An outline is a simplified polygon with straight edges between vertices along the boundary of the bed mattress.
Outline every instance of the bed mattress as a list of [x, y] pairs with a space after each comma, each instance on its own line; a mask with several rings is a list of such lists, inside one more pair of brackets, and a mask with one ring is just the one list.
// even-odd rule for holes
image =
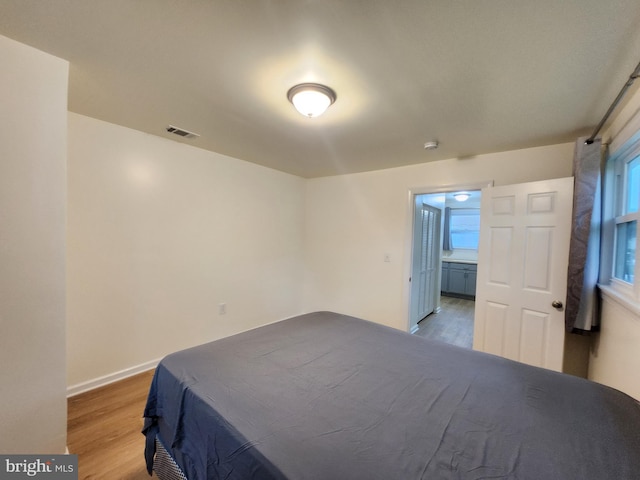
[[157, 367], [144, 413], [148, 468], [152, 467], [157, 436], [188, 479], [239, 479], [380, 480], [510, 478], [524, 480], [591, 480], [640, 478], [640, 405], [634, 399], [618, 391], [593, 382], [421, 338], [360, 319], [329, 312], [318, 312], [297, 317], [166, 356]]

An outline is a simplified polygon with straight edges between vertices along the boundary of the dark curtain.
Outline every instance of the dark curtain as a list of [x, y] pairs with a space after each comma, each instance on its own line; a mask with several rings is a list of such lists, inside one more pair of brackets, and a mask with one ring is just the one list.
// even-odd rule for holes
[[567, 332], [584, 333], [597, 329], [599, 325], [599, 298], [597, 288], [600, 258], [600, 248], [602, 172], [603, 159], [600, 139], [595, 140], [592, 144], [585, 144], [586, 137], [577, 139], [575, 147], [573, 165], [574, 187], [574, 196], [569, 259], [566, 310], [565, 308], [565, 325]]
[[443, 250], [452, 250], [451, 245], [450, 227], [451, 207], [445, 207], [443, 235]]

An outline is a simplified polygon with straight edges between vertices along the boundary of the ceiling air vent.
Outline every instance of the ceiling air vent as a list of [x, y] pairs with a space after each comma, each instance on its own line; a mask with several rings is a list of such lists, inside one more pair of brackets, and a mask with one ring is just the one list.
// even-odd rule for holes
[[166, 129], [167, 132], [180, 136], [184, 138], [195, 138], [200, 136], [199, 134], [192, 132], [176, 127], [172, 125], [169, 125]]

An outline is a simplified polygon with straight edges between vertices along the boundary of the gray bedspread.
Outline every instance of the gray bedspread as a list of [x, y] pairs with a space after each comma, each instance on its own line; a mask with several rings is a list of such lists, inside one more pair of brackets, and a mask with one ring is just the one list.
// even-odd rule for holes
[[[411, 480], [416, 479], [624, 480], [640, 478], [640, 404], [619, 391], [588, 381], [413, 336], [370, 322], [329, 312], [317, 312], [287, 320], [166, 356], [157, 368], [144, 414], [147, 439], [158, 437], [190, 480], [209, 479]], [[147, 443], [148, 468], [152, 466], [153, 442]]]

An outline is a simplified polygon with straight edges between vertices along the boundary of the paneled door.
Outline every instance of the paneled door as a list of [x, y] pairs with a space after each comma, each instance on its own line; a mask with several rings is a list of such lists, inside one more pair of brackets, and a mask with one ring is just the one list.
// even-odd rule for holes
[[440, 267], [440, 236], [441, 210], [437, 208], [416, 200], [414, 226], [414, 238], [411, 283], [411, 330], [415, 331], [419, 321], [434, 311], [436, 303], [436, 297], [439, 293], [438, 275]]
[[564, 303], [566, 299], [566, 290], [573, 189], [573, 177], [520, 184], [486, 188], [482, 190], [481, 219], [474, 329], [474, 349], [558, 371], [562, 370], [564, 347]]

